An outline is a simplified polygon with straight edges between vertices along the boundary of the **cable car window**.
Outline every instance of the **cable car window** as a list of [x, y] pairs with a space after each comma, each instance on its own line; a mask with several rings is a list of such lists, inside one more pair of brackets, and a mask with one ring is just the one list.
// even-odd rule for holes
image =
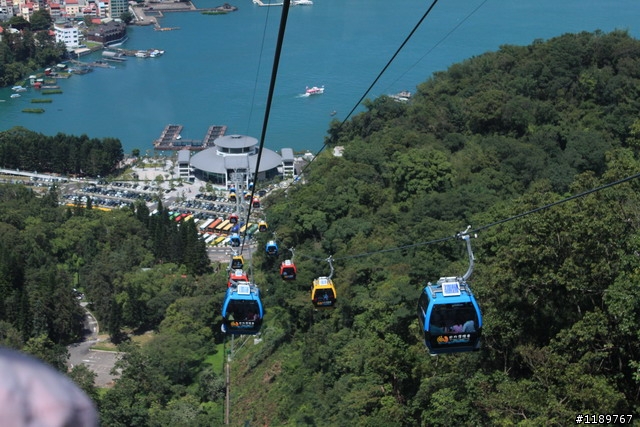
[[227, 319], [230, 321], [256, 321], [259, 317], [259, 307], [256, 301], [231, 301], [227, 309]]
[[476, 326], [478, 322], [475, 308], [471, 302], [465, 303], [434, 305], [430, 320], [430, 325], [429, 329], [432, 334], [455, 333], [460, 333], [464, 332], [469, 333], [476, 332]]

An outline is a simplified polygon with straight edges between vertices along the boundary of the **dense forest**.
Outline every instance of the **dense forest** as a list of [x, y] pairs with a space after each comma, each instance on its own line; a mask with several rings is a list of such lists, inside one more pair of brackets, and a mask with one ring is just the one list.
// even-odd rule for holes
[[124, 156], [120, 140], [116, 138], [90, 138], [86, 135], [76, 136], [59, 133], [54, 136], [48, 136], [20, 127], [15, 127], [6, 131], [0, 131], [0, 167], [5, 168], [77, 176], [104, 177], [115, 172]]
[[[54, 20], [46, 10], [33, 11], [29, 21], [20, 16], [15, 16], [5, 22], [0, 22], [0, 27], [4, 28], [0, 42], [0, 87], [10, 86], [22, 81], [31, 73], [48, 66], [54, 65], [67, 56], [67, 51], [63, 42], [57, 43], [54, 36], [50, 35], [50, 29]], [[18, 30], [16, 32], [10, 31], [10, 29]]]
[[[121, 377], [112, 388], [97, 393], [88, 371], [77, 367], [69, 374], [97, 401], [104, 426], [206, 426], [223, 424], [225, 379], [219, 361], [223, 349], [231, 361], [231, 425], [337, 426], [569, 425], [579, 413], [640, 415], [640, 260], [637, 247], [640, 236], [640, 182], [634, 178], [640, 169], [640, 43], [623, 31], [568, 34], [527, 46], [507, 46], [454, 65], [423, 82], [407, 104], [383, 97], [365, 102], [366, 110], [344, 123], [331, 123], [326, 149], [306, 168], [303, 180], [264, 199], [270, 231], [259, 236], [261, 244], [275, 237], [283, 249], [279, 258], [253, 253], [250, 272], [261, 289], [267, 314], [260, 336], [228, 339], [220, 331], [220, 310], [226, 284], [225, 268], [209, 270], [204, 262], [190, 263], [172, 248], [189, 246], [199, 261], [203, 249], [193, 239], [195, 229], [178, 229], [139, 205], [115, 213], [58, 207], [55, 190], [41, 198], [19, 186], [2, 187], [0, 209], [0, 296], [0, 343], [30, 352], [61, 368], [64, 358], [63, 345], [77, 338], [79, 310], [70, 290], [75, 286], [85, 291], [104, 327], [122, 340]], [[484, 314], [483, 345], [479, 352], [429, 357], [416, 318], [416, 300], [425, 284], [442, 276], [461, 275], [469, 265], [463, 243], [449, 238], [469, 225], [478, 233], [472, 242], [477, 260], [470, 283]], [[328, 256], [333, 258], [338, 299], [336, 309], [315, 312], [309, 299], [312, 279], [329, 274]], [[296, 282], [283, 282], [278, 275], [280, 262], [290, 256], [286, 249], [295, 247]], [[119, 333], [155, 332], [153, 339], [139, 347]], [[332, 155], [334, 146], [343, 146], [343, 156]]]

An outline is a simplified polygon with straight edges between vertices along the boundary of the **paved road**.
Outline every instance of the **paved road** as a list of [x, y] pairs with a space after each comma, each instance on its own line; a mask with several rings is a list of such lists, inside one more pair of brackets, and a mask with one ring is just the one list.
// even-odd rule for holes
[[[99, 329], [97, 321], [89, 311], [86, 311], [85, 322], [85, 335], [83, 341], [68, 346], [69, 356], [68, 365], [70, 369], [79, 364], [84, 364], [91, 370], [97, 374], [95, 381], [95, 385], [99, 387], [105, 387], [111, 385], [116, 377], [110, 373], [115, 363], [120, 355], [120, 353], [107, 351], [91, 350], [92, 346], [98, 343], [98, 337]], [[87, 303], [82, 303], [83, 307]]]

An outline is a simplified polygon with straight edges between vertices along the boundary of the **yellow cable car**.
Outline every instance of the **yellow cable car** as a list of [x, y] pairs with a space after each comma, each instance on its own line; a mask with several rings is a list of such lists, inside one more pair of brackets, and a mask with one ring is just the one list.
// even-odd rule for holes
[[266, 221], [262, 220], [258, 222], [258, 231], [261, 232], [266, 232], [268, 228]]
[[317, 308], [330, 308], [335, 306], [337, 298], [336, 289], [330, 277], [319, 277], [313, 281], [313, 285], [311, 293], [312, 304]]
[[244, 265], [244, 259], [242, 255], [234, 255], [232, 258], [230, 266], [232, 270], [243, 269]]

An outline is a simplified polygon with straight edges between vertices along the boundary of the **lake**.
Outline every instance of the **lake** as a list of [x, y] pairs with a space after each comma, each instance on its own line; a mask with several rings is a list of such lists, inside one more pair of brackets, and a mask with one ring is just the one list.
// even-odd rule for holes
[[[163, 27], [180, 27], [174, 31], [156, 31], [151, 27], [129, 27], [129, 40], [119, 47], [127, 49], [164, 49], [166, 54], [157, 58], [132, 58], [109, 69], [96, 68], [93, 72], [58, 81], [64, 93], [53, 96], [52, 104], [31, 104], [30, 99], [44, 97], [32, 89], [11, 100], [9, 87], [0, 91], [0, 131], [19, 125], [49, 135], [58, 133], [119, 138], [127, 155], [132, 149], [152, 150], [152, 144], [167, 124], [182, 124], [184, 139], [202, 139], [210, 125], [227, 125], [227, 134], [243, 134], [261, 138], [282, 6], [261, 7], [248, 0], [230, 3], [240, 9], [225, 15], [204, 15], [198, 12], [167, 13], [160, 21]], [[317, 151], [322, 147], [331, 119], [343, 121], [352, 110], [360, 111], [359, 101], [431, 5], [431, 1], [403, 0], [392, 2], [377, 0], [314, 0], [314, 5], [290, 7], [264, 146], [274, 150], [289, 147], [297, 151]], [[438, 2], [366, 97], [371, 98], [404, 90], [412, 91], [436, 71], [445, 70], [452, 64], [507, 44], [526, 45], [537, 39], [546, 39], [569, 32], [626, 29], [637, 39], [640, 35], [640, 2], [636, 0], [540, 0], [536, 1], [478, 0], [449, 0]], [[308, 97], [303, 96], [306, 86], [323, 86], [325, 94]], [[194, 3], [200, 8], [215, 7], [225, 3], [218, 0], [199, 0]], [[45, 107], [44, 114], [22, 113], [22, 108]], [[90, 61], [101, 58], [97, 53], [80, 59]]]

